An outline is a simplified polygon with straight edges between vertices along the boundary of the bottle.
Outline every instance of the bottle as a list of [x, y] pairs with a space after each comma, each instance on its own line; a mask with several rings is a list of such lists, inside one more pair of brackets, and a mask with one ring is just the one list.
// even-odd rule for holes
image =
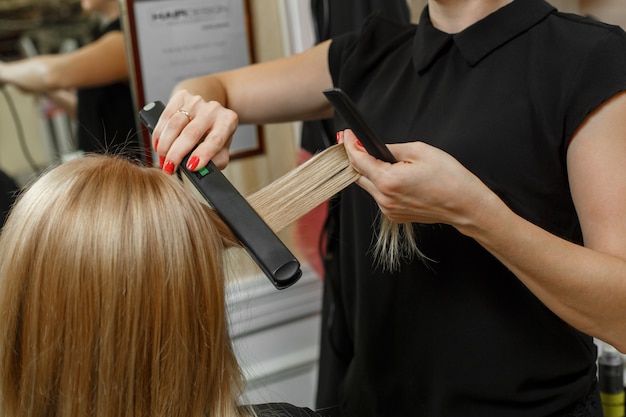
[[624, 363], [621, 354], [613, 347], [604, 343], [601, 356], [598, 361], [599, 369], [599, 387], [604, 417], [625, 417], [625, 409], [624, 374]]

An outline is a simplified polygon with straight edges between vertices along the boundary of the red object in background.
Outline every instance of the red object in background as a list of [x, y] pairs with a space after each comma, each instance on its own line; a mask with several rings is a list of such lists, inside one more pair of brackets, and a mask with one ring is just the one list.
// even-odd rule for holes
[[[326, 220], [328, 209], [328, 202], [324, 202], [297, 220], [295, 224], [295, 233], [294, 242], [298, 251], [310, 265], [320, 278], [324, 278], [324, 271], [322, 257], [326, 250], [325, 239], [323, 241], [323, 228]], [[298, 165], [302, 164], [312, 157], [312, 154], [301, 148], [298, 155]]]

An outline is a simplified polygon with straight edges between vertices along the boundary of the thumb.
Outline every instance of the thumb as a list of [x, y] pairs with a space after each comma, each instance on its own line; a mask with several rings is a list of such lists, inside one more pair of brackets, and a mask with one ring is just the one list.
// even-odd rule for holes
[[343, 132], [342, 137], [345, 149], [351, 164], [361, 175], [370, 178], [379, 170], [383, 168], [383, 166], [389, 163], [377, 159], [369, 154], [352, 131], [353, 130], [348, 129]]

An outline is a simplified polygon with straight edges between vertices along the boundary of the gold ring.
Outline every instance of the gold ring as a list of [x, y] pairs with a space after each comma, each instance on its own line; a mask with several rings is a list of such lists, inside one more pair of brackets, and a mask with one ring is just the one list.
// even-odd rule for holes
[[181, 109], [176, 110], [177, 114], [178, 113], [184, 114], [188, 119], [190, 123], [192, 121], [192, 117], [189, 112], [181, 108]]

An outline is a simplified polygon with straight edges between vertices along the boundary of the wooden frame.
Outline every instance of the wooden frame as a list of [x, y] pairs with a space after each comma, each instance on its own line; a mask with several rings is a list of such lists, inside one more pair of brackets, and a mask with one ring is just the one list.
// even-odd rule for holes
[[[177, 82], [187, 78], [236, 68], [254, 62], [254, 55], [249, 0], [119, 0], [122, 14], [134, 98], [137, 111], [147, 103], [157, 100], [167, 102], [172, 90]], [[231, 159], [258, 154], [264, 151], [261, 126], [239, 125], [231, 145]], [[145, 128], [139, 127], [146, 150], [147, 160], [155, 160], [150, 144], [149, 135]]]

